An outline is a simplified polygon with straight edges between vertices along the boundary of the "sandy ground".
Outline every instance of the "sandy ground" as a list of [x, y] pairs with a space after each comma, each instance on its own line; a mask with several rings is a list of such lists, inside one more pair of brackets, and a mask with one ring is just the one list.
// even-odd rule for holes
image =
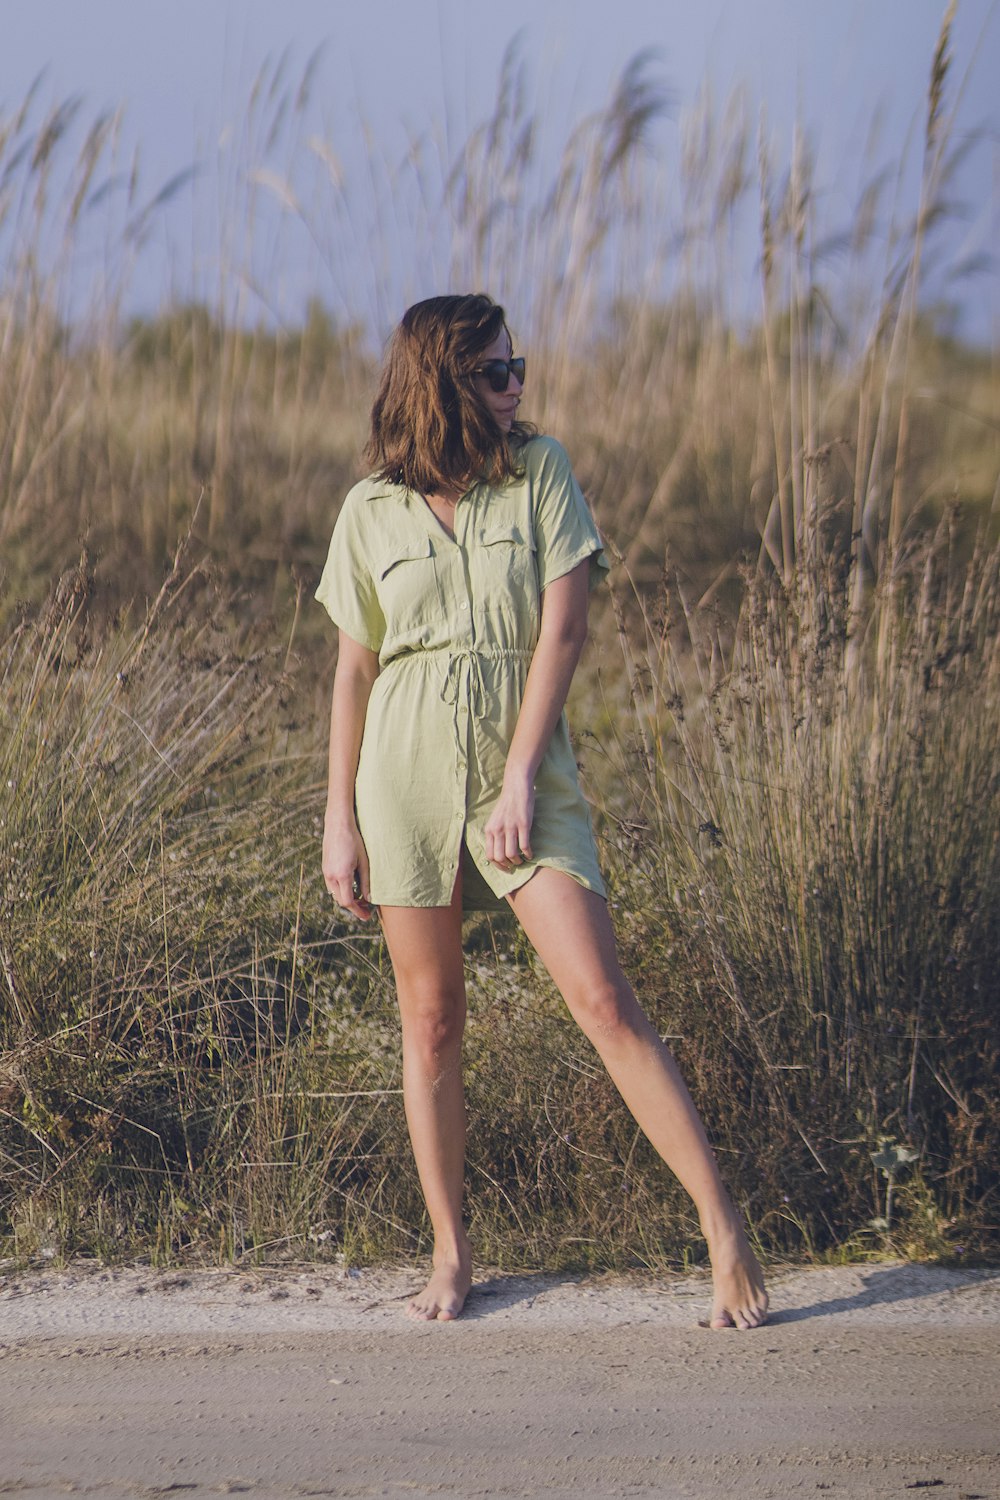
[[0, 1273], [0, 1495], [113, 1497], [166, 1495], [341, 1496], [754, 1497], [905, 1497], [926, 1491], [942, 1500], [1000, 1500], [1000, 1273], [879, 1265], [788, 1273], [772, 1278], [774, 1321], [754, 1333], [712, 1332], [697, 1325], [708, 1306], [706, 1281], [532, 1276], [481, 1277], [462, 1321], [419, 1325], [402, 1316], [406, 1298], [419, 1282], [413, 1270], [148, 1271], [83, 1265], [66, 1271]]

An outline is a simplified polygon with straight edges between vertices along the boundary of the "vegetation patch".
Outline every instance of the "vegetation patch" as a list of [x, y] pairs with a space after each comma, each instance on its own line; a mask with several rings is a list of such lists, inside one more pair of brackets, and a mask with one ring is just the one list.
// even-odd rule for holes
[[[552, 190], [532, 206], [531, 123], [510, 61], [491, 127], [468, 141], [447, 181], [456, 244], [440, 284], [485, 285], [508, 251], [532, 297], [515, 333], [530, 350], [530, 416], [566, 444], [617, 561], [570, 704], [626, 969], [677, 1055], [763, 1253], [820, 1257], [887, 1254], [945, 1259], [995, 1253], [1000, 1122], [996, 1091], [1000, 947], [1000, 577], [997, 365], [920, 301], [922, 270], [949, 209], [948, 21], [931, 66], [920, 200], [909, 225], [889, 221], [876, 173], [832, 257], [817, 249], [815, 184], [801, 141], [782, 172], [736, 109], [695, 122], [669, 223], [644, 140], [662, 100], [637, 62], [604, 115], [573, 135]], [[9, 1263], [85, 1253], [166, 1263], [399, 1255], [429, 1247], [402, 1114], [399, 1042], [389, 965], [378, 932], [344, 921], [323, 888], [319, 860], [331, 644], [312, 597], [339, 501], [353, 480], [375, 374], [365, 335], [314, 304], [300, 328], [255, 327], [227, 305], [172, 305], [148, 320], [125, 317], [125, 286], [105, 288], [83, 319], [65, 318], [66, 284], [86, 204], [96, 209], [113, 126], [95, 125], [65, 172], [54, 167], [71, 134], [66, 111], [34, 122], [29, 101], [0, 136], [1, 223], [10, 248], [0, 292], [0, 1235]], [[514, 925], [480, 918], [468, 930], [469, 1215], [478, 1255], [500, 1265], [661, 1267], [702, 1257], [687, 1200], [645, 1143]], [[760, 228], [761, 306], [752, 320], [732, 311], [732, 223], [751, 200]], [[652, 246], [671, 263], [656, 292], [640, 271]], [[134, 204], [119, 249], [146, 222]], [[57, 223], [63, 258], [44, 262]]]

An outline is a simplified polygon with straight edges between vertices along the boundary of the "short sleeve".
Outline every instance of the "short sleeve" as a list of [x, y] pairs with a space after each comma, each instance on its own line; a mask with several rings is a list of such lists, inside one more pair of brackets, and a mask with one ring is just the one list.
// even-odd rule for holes
[[386, 624], [376, 593], [373, 576], [366, 555], [358, 509], [365, 502], [352, 491], [346, 499], [335, 524], [327, 558], [315, 596], [327, 611], [336, 626], [362, 645], [375, 652], [380, 650], [385, 636]]
[[589, 583], [592, 589], [607, 575], [610, 565], [594, 520], [562, 446], [552, 438], [538, 436], [526, 445], [524, 456], [532, 487], [533, 525], [539, 586], [543, 590], [553, 581], [571, 570], [586, 558], [590, 558]]

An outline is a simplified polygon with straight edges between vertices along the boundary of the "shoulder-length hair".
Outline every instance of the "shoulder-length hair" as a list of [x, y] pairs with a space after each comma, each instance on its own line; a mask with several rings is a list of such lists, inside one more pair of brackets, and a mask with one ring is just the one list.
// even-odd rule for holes
[[484, 351], [506, 327], [505, 310], [485, 294], [444, 295], [422, 301], [408, 308], [390, 341], [371, 417], [371, 431], [364, 455], [378, 479], [402, 485], [425, 494], [480, 478], [499, 485], [521, 472], [518, 456], [521, 444], [537, 431], [530, 423], [514, 422], [508, 435], [500, 429], [477, 389], [473, 375]]

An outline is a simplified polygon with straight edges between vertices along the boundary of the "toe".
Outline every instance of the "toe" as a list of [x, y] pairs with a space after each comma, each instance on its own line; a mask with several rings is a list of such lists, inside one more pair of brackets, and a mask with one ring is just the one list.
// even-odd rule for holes
[[746, 1311], [746, 1316], [751, 1327], [761, 1327], [767, 1320], [768, 1301], [765, 1295], [762, 1301], [751, 1304]]
[[764, 1311], [751, 1304], [747, 1306], [735, 1308], [731, 1315], [731, 1323], [719, 1326], [730, 1326], [742, 1330], [749, 1330], [760, 1326], [765, 1322]]

